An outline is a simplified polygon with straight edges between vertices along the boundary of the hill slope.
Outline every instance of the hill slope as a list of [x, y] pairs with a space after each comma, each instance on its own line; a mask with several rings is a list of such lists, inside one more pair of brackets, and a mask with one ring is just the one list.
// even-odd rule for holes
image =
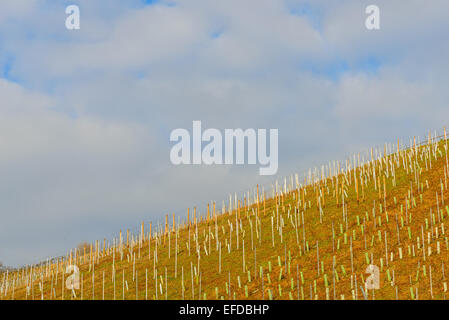
[[[371, 150], [367, 161], [358, 155], [345, 162], [344, 169], [336, 162], [310, 173], [304, 182], [292, 177], [268, 193], [256, 188], [252, 194], [246, 194], [219, 212], [212, 203], [203, 216], [190, 211], [187, 218], [167, 218], [164, 230], [150, 230], [142, 225], [142, 231], [139, 235], [121, 234], [111, 241], [96, 242], [87, 250], [73, 250], [62, 260], [51, 262], [0, 275], [0, 299], [275, 299], [446, 299], [446, 269], [449, 245], [445, 228], [449, 217], [447, 186], [447, 139], [429, 138], [426, 144], [405, 149], [390, 145], [381, 150]], [[68, 290], [63, 284], [74, 271], [66, 269], [67, 264], [79, 267], [80, 289]], [[378, 267], [379, 289], [371, 289], [364, 284], [370, 274], [365, 272], [370, 264]]]

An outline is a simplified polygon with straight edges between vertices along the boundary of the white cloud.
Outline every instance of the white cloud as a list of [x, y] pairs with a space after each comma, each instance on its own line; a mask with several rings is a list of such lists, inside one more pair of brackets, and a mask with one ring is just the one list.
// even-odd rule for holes
[[[114, 234], [119, 228], [134, 227], [142, 220], [156, 220], [169, 212], [184, 213], [187, 206], [204, 206], [207, 201], [226, 199], [228, 192], [243, 191], [257, 183], [268, 186], [274, 178], [258, 176], [257, 165], [240, 168], [223, 166], [173, 167], [169, 160], [169, 131], [178, 127], [190, 128], [193, 120], [201, 120], [205, 127], [226, 128], [278, 128], [280, 137], [279, 176], [307, 169], [310, 164], [320, 164], [384, 140], [415, 135], [430, 127], [439, 128], [447, 117], [448, 46], [445, 41], [449, 24], [444, 18], [447, 2], [437, 1], [433, 7], [411, 0], [407, 6], [381, 0], [381, 31], [370, 34], [364, 27], [364, 2], [294, 1], [259, 1], [255, 2], [182, 0], [171, 6], [163, 4], [141, 7], [137, 1], [117, 2], [80, 0], [81, 32], [68, 32], [64, 26], [65, 13], [61, 4], [30, 5], [2, 3], [0, 7], [1, 42], [0, 67], [12, 56], [10, 75], [17, 83], [0, 78], [0, 175], [1, 212], [0, 243], [8, 243], [0, 258], [7, 263], [19, 263], [58, 253], [84, 239], [91, 240]], [[317, 6], [323, 28], [316, 29], [309, 17], [288, 11], [294, 5]], [[377, 58], [380, 66], [367, 71], [357, 63], [371, 57]], [[333, 71], [334, 64], [347, 63], [348, 69]]]

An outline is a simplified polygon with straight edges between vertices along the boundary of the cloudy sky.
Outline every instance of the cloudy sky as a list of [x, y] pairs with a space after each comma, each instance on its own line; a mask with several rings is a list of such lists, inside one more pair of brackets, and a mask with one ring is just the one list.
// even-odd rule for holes
[[[121, 229], [136, 229], [141, 221], [159, 223], [167, 212], [185, 215], [187, 207], [197, 206], [204, 212], [208, 201], [222, 202], [230, 193], [247, 191], [258, 183], [268, 187], [278, 178], [339, 159], [398, 138], [407, 142], [410, 136], [425, 134], [428, 129], [441, 129], [449, 118], [449, 4], [447, 0], [371, 1], [289, 0], [220, 1], [200, 0], [82, 0], [76, 1], [0, 0], [0, 261], [15, 266], [62, 254], [80, 242], [113, 237]], [[193, 120], [201, 120], [204, 128], [279, 128], [279, 170], [277, 176], [260, 177], [257, 165], [173, 166], [170, 161], [170, 132], [177, 127], [191, 130]], [[65, 7], [71, 4], [79, 5], [82, 29], [69, 31], [65, 27]], [[374, 3], [380, 7], [380, 30], [366, 30], [365, 7]]]

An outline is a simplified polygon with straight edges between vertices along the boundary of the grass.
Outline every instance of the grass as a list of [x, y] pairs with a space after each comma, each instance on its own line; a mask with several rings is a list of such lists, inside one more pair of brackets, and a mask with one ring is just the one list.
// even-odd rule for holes
[[[371, 161], [363, 161], [355, 157], [345, 163], [345, 170], [326, 167], [324, 179], [320, 172], [301, 184], [289, 183], [274, 192], [274, 196], [257, 191], [248, 200], [244, 194], [237, 210], [219, 213], [210, 206], [209, 214], [198, 215], [197, 224], [190, 218], [190, 226], [186, 221], [163, 230], [142, 235], [130, 235], [128, 243], [124, 235], [121, 247], [119, 237], [104, 244], [93, 244], [92, 253], [77, 252], [76, 262], [74, 251], [59, 263], [45, 264], [0, 275], [0, 299], [104, 299], [122, 299], [321, 299], [364, 299], [364, 295], [369, 299], [445, 299], [447, 286], [448, 242], [447, 234], [449, 211], [447, 204], [447, 140], [430, 139], [426, 144], [388, 153], [379, 151], [380, 157]], [[62, 274], [69, 263], [79, 266], [82, 289], [71, 291], [62, 286]], [[379, 267], [380, 289], [365, 290], [365, 280], [371, 275], [364, 272], [370, 263]], [[73, 273], [64, 273], [64, 281]], [[157, 241], [157, 262], [154, 261]]]

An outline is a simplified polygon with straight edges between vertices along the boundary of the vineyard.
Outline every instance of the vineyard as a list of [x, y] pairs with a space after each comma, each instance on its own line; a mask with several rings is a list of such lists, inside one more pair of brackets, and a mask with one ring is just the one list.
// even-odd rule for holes
[[258, 186], [244, 194], [231, 196], [223, 204], [209, 203], [201, 209], [195, 208], [187, 209], [185, 216], [166, 215], [164, 225], [154, 226], [148, 222], [142, 222], [139, 232], [120, 231], [114, 239], [97, 241], [81, 248], [69, 250], [66, 256], [0, 274], [0, 299], [47, 300], [159, 300], [166, 299], [205, 300], [216, 299], [351, 300], [398, 299], [403, 300], [446, 299], [447, 290], [446, 267], [449, 261], [448, 223], [449, 219], [448, 192], [448, 144], [445, 130], [442, 136], [428, 134], [423, 143], [414, 137], [406, 147], [399, 142], [371, 149], [365, 154], [355, 154], [343, 162], [335, 161], [309, 171], [300, 179], [298, 175], [287, 177], [267, 190]]

